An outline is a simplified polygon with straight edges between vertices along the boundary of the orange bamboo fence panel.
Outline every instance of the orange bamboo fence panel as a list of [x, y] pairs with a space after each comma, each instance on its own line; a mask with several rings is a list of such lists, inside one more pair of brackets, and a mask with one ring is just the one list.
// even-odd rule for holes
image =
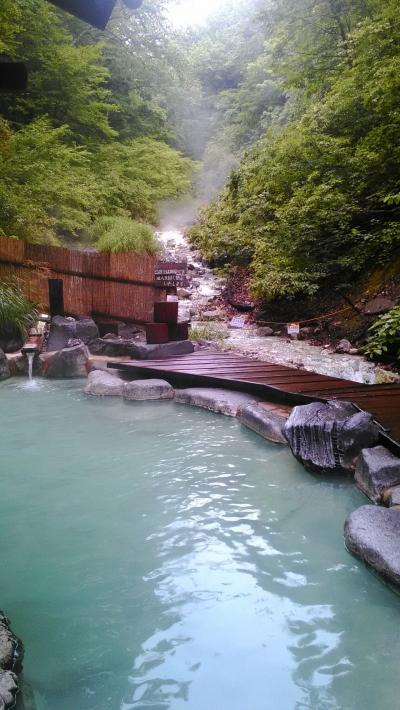
[[21, 281], [28, 297], [37, 302], [44, 308], [49, 308], [48, 279], [57, 277], [63, 281], [64, 303], [66, 313], [88, 315], [94, 313], [145, 322], [152, 320], [154, 301], [165, 298], [165, 290], [154, 283], [155, 258], [147, 253], [137, 254], [128, 253], [112, 254], [27, 244], [18, 240], [0, 237], [0, 279], [16, 278]]

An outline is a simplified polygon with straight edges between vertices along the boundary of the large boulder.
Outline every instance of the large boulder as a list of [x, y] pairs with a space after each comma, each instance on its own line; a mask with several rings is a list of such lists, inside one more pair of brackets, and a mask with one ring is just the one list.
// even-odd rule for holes
[[[14, 353], [16, 354], [9, 355], [8, 360], [10, 371], [12, 377], [17, 376], [28, 376], [29, 369], [27, 355], [19, 353]], [[42, 374], [42, 362], [38, 354], [35, 354], [33, 361], [33, 375], [38, 376]]]
[[190, 388], [182, 390], [176, 390], [175, 397], [175, 402], [195, 406], [207, 409], [211, 411], [229, 416], [236, 417], [239, 410], [254, 402], [260, 400], [257, 397], [238, 392], [227, 390], [212, 388]]
[[135, 352], [134, 347], [138, 343], [134, 340], [113, 336], [111, 337], [97, 338], [91, 341], [89, 347], [91, 354], [112, 357], [124, 357], [131, 358]]
[[376, 504], [383, 502], [385, 491], [395, 486], [400, 485], [400, 459], [394, 455], [383, 446], [378, 446], [373, 448], [363, 449], [356, 463], [355, 480], [358, 487]]
[[286, 417], [272, 409], [270, 410], [258, 404], [253, 402], [242, 408], [238, 411], [238, 418], [241, 423], [266, 439], [273, 442], [287, 445], [287, 441], [284, 435], [283, 430], [287, 420], [287, 415]]
[[11, 377], [9, 364], [6, 356], [4, 352], [0, 349], [0, 380], [3, 380], [8, 378]]
[[157, 345], [150, 345], [143, 343], [139, 343], [133, 339], [113, 338], [98, 338], [90, 343], [90, 352], [95, 355], [100, 355], [112, 357], [124, 357], [141, 360], [152, 359], [161, 359], [171, 356], [189, 354], [194, 352], [194, 345], [189, 341], [181, 341], [173, 342]]
[[76, 329], [75, 338], [79, 339], [86, 344], [90, 343], [91, 341], [99, 336], [99, 331], [97, 325], [92, 318], [85, 316], [80, 316], [76, 322]]
[[360, 558], [393, 583], [400, 585], [400, 510], [366, 505], [350, 514], [345, 523], [345, 542], [348, 550]]
[[153, 359], [164, 359], [164, 358], [194, 353], [194, 346], [192, 342], [188, 340], [184, 341], [179, 341], [156, 345], [140, 344], [135, 344], [132, 348], [131, 358], [142, 360]]
[[123, 391], [123, 395], [126, 400], [136, 401], [155, 400], [169, 400], [174, 398], [175, 394], [173, 387], [166, 380], [156, 379], [149, 379], [145, 380], [137, 380], [125, 383]]
[[396, 303], [390, 299], [383, 297], [379, 296], [367, 302], [365, 306], [363, 311], [365, 315], [377, 315], [385, 313], [389, 311], [395, 307]]
[[89, 352], [86, 346], [82, 343], [69, 348], [68, 347], [48, 355], [41, 356], [43, 375], [50, 379], [79, 378], [87, 376], [87, 364], [89, 356]]
[[77, 319], [71, 317], [55, 316], [52, 320], [47, 346], [47, 351], [58, 351], [64, 349], [70, 340], [78, 339], [86, 344], [99, 337], [98, 327], [92, 318], [84, 316]]
[[89, 395], [98, 396], [122, 396], [125, 383], [118, 375], [116, 372], [98, 370], [94, 370], [89, 374], [86, 386], [84, 392]]
[[356, 460], [362, 449], [374, 446], [378, 442], [379, 430], [371, 415], [363, 411], [359, 411], [350, 403], [333, 400], [325, 403], [314, 403], [294, 408], [284, 428], [284, 434], [296, 458], [309, 470], [320, 472], [325, 471], [346, 472], [355, 470]]

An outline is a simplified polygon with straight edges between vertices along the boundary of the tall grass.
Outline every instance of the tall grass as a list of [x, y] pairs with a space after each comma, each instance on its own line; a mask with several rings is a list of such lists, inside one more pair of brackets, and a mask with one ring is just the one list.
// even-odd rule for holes
[[159, 245], [152, 229], [149, 225], [134, 221], [124, 216], [109, 217], [105, 216], [97, 220], [92, 229], [92, 235], [96, 241], [95, 245], [98, 250], [115, 253], [126, 252], [147, 252], [155, 255], [159, 250]]
[[229, 337], [229, 332], [227, 328], [223, 325], [216, 323], [199, 323], [194, 326], [190, 328], [190, 334], [189, 336], [191, 340], [222, 341]]
[[24, 294], [17, 282], [0, 282], [0, 334], [13, 336], [14, 335], [25, 337], [29, 329], [35, 321], [38, 314], [38, 310], [37, 306], [29, 301]]

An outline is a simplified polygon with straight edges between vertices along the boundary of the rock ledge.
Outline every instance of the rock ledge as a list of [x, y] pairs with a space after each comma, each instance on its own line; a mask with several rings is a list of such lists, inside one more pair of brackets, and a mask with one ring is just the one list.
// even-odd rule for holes
[[116, 396], [120, 397], [122, 396], [125, 383], [115, 372], [115, 374], [109, 371], [95, 370], [89, 374], [86, 386], [84, 390], [85, 394], [95, 396]]
[[373, 448], [367, 448], [362, 451], [357, 461], [355, 476], [355, 481], [360, 490], [366, 494], [374, 503], [383, 503], [385, 491], [396, 486], [400, 485], [400, 459], [395, 456], [383, 446], [378, 446]]
[[123, 392], [124, 399], [132, 401], [161, 400], [173, 399], [175, 395], [174, 389], [167, 381], [159, 379], [149, 379], [145, 380], [136, 380], [124, 383]]
[[259, 398], [239, 392], [214, 388], [190, 388], [176, 391], [175, 402], [195, 406], [207, 409], [211, 411], [229, 416], [236, 417], [240, 409], [252, 403], [259, 401]]
[[350, 514], [345, 523], [345, 542], [349, 551], [356, 555], [390, 581], [398, 585], [400, 584], [400, 510], [365, 505]]
[[241, 424], [247, 427], [266, 439], [273, 442], [287, 445], [287, 441], [284, 435], [283, 430], [287, 420], [283, 415], [263, 407], [256, 403], [251, 403], [240, 409], [237, 416]]

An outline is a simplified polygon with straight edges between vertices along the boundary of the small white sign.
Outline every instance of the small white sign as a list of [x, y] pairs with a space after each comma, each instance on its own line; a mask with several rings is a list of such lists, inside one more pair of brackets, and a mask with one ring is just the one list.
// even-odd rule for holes
[[289, 335], [299, 335], [300, 329], [300, 323], [288, 323], [287, 326], [287, 331]]
[[242, 316], [238, 316], [231, 319], [230, 323], [230, 327], [235, 328], [244, 328], [246, 324], [246, 317]]
[[167, 295], [167, 302], [177, 302], [179, 301], [178, 296], [174, 295]]

